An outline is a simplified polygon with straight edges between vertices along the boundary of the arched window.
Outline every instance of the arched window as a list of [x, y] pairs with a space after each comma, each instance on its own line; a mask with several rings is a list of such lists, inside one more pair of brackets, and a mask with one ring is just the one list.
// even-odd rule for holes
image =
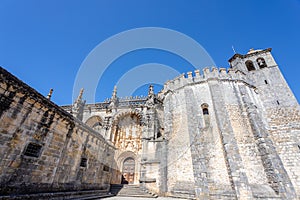
[[267, 65], [264, 59], [265, 58], [258, 58], [256, 61], [257, 63], [260, 68], [264, 68], [268, 66]]
[[209, 115], [208, 104], [204, 103], [201, 105], [203, 115], [204, 123], [205, 127], [209, 127], [210, 125], [210, 119]]
[[248, 71], [254, 71], [255, 69], [254, 65], [252, 61], [249, 60], [245, 62], [246, 68], [247, 66]]
[[202, 111], [203, 111], [203, 115], [209, 115], [208, 108], [203, 108]]

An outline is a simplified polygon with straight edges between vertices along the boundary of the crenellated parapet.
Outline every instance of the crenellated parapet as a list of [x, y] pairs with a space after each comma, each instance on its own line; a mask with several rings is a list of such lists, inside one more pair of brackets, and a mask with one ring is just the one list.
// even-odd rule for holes
[[175, 90], [188, 85], [191, 85], [204, 83], [210, 80], [228, 81], [243, 82], [247, 84], [248, 85], [253, 85], [252, 80], [248, 80], [245, 73], [239, 70], [237, 70], [230, 68], [226, 69], [226, 68], [209, 67], [204, 67], [201, 74], [199, 69], [198, 69], [192, 72], [191, 71], [186, 73], [184, 73], [177, 77], [172, 80], [167, 81], [164, 85], [164, 91]]

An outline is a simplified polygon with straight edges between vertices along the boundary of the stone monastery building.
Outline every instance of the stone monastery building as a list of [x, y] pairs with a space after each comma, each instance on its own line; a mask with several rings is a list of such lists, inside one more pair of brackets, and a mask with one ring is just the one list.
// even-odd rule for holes
[[83, 191], [109, 191], [111, 184], [134, 184], [160, 196], [171, 196], [195, 199], [300, 199], [300, 111], [298, 102], [287, 84], [269, 49], [262, 50], [250, 50], [246, 55], [236, 54], [229, 59], [230, 69], [205, 68], [202, 73], [198, 70], [184, 74], [166, 83], [157, 95], [150, 85], [147, 97], [133, 98], [118, 98], [116, 87], [109, 101], [93, 104], [86, 104], [82, 97], [83, 90], [72, 106], [58, 106], [51, 101], [49, 97], [43, 96], [2, 68], [0, 70], [0, 199], [12, 195], [22, 195], [27, 194], [26, 198], [35, 198], [56, 193], [65, 196]]

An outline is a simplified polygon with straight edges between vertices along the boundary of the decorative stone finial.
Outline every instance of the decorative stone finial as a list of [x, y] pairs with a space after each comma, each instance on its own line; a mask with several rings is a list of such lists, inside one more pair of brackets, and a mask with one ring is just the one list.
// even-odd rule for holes
[[46, 98], [50, 100], [53, 92], [53, 89], [51, 88]]
[[84, 88], [81, 88], [81, 89], [76, 101], [79, 102], [81, 102], [83, 93], [84, 92]]
[[153, 85], [150, 85], [148, 91], [148, 96], [150, 96], [154, 95]]
[[84, 119], [83, 118], [83, 111], [85, 103], [86, 102], [82, 100], [83, 93], [84, 89], [82, 87], [77, 98], [72, 107], [72, 110], [73, 116], [77, 117], [80, 120]]
[[115, 84], [114, 89], [112, 94], [112, 98], [115, 99], [117, 98], [117, 86]]
[[119, 101], [117, 95], [117, 86], [115, 85], [113, 90], [112, 97], [108, 106], [108, 108], [107, 113], [116, 112], [117, 106], [118, 108], [118, 103]]
[[153, 107], [155, 103], [154, 104], [155, 100], [155, 96], [153, 88], [153, 85], [150, 85], [149, 87], [147, 100], [145, 105], [147, 106], [145, 107], [151, 108]]

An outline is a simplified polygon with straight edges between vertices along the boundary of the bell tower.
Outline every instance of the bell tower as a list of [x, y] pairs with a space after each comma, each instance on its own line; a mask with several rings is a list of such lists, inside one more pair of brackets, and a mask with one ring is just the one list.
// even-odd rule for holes
[[243, 55], [239, 54], [235, 54], [232, 58], [229, 59], [230, 68], [241, 71], [245, 74], [249, 82], [255, 86], [265, 108], [272, 108], [280, 106], [285, 106], [283, 107], [292, 106], [298, 106], [298, 103], [294, 95], [290, 89], [283, 76], [280, 70], [271, 53], [271, 48], [262, 50], [258, 50], [250, 49], [247, 54]]

